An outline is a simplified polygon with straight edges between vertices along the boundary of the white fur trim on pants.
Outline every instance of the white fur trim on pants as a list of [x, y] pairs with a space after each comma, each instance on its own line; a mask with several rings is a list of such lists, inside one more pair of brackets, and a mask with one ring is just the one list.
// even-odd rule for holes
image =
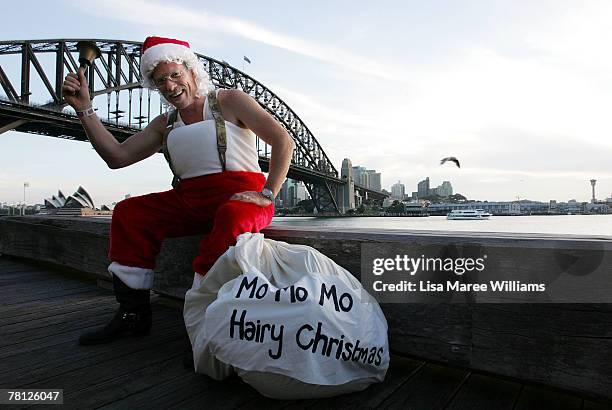
[[153, 288], [154, 271], [151, 269], [136, 267], [131, 267], [122, 265], [116, 262], [112, 262], [108, 268], [109, 273], [116, 276], [129, 287], [133, 289], [141, 289], [148, 290]]

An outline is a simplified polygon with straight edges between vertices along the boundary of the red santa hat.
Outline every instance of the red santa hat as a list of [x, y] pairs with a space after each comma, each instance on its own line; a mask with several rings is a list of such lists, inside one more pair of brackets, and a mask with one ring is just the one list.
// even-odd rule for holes
[[152, 36], [146, 38], [142, 46], [141, 53], [140, 70], [142, 78], [143, 86], [149, 88], [155, 88], [152, 82], [151, 75], [157, 65], [161, 62], [167, 62], [184, 63], [188, 68], [196, 71], [200, 77], [200, 80], [208, 80], [208, 76], [204, 72], [205, 78], [202, 78], [201, 65], [195, 53], [191, 50], [188, 42], [176, 39]]

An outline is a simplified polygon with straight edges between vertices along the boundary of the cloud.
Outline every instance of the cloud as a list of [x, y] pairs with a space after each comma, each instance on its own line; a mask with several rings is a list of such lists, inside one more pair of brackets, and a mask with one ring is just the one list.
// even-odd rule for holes
[[612, 70], [612, 55], [606, 51], [612, 41], [612, 26], [609, 22], [612, 18], [612, 4], [608, 1], [591, 1], [581, 2], [571, 2], [569, 7], [559, 7], [555, 4], [559, 11], [546, 19], [541, 20], [538, 24], [534, 24], [524, 27], [521, 38], [524, 42], [550, 61], [563, 64], [569, 69], [587, 70], [593, 74], [609, 76], [610, 70]]
[[612, 156], [612, 146], [564, 135], [550, 134], [537, 134], [530, 130], [521, 129], [516, 127], [496, 126], [491, 126], [479, 131], [478, 136], [482, 143], [470, 147], [464, 150], [462, 157], [462, 165], [466, 170], [470, 168], [470, 164], [486, 168], [495, 168], [501, 171], [512, 172], [516, 171], [545, 177], [554, 175], [560, 177], [572, 176], [593, 177], [602, 176], [612, 177], [612, 168], [609, 161]]
[[[157, 27], [163, 26], [167, 30], [177, 29], [189, 31], [189, 38], [193, 39], [207, 32], [216, 32], [239, 37], [258, 42], [329, 63], [344, 69], [379, 78], [390, 79], [396, 78], [406, 70], [387, 63], [380, 63], [375, 60], [334, 47], [320, 44], [273, 31], [245, 20], [182, 7], [174, 4], [146, 2], [142, 0], [136, 0], [127, 2], [116, 0], [90, 3], [74, 2], [86, 12], [101, 17], [110, 17], [141, 25], [153, 25]], [[120, 9], [120, 13], [115, 12]]]

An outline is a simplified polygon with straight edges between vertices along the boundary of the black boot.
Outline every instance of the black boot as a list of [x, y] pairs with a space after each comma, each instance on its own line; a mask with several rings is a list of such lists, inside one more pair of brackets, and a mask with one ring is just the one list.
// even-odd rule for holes
[[131, 289], [120, 280], [117, 276], [113, 275], [113, 285], [117, 301], [120, 303], [120, 307], [110, 322], [104, 327], [95, 331], [83, 334], [79, 337], [79, 344], [84, 345], [92, 345], [108, 343], [117, 339], [128, 332], [135, 336], [149, 334], [151, 323], [150, 291]]

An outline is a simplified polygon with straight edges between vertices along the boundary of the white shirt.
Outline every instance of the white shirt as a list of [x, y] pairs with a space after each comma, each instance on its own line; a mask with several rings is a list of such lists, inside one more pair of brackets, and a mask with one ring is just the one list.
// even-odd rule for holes
[[[183, 179], [222, 172], [222, 168], [218, 155], [215, 122], [206, 97], [204, 105], [203, 121], [185, 125], [181, 118], [179, 113], [173, 129], [167, 136], [167, 146], [176, 175]], [[256, 147], [256, 136], [251, 130], [240, 127], [225, 120], [227, 141], [226, 162], [226, 171], [238, 171], [261, 172], [258, 161], [258, 153]]]

